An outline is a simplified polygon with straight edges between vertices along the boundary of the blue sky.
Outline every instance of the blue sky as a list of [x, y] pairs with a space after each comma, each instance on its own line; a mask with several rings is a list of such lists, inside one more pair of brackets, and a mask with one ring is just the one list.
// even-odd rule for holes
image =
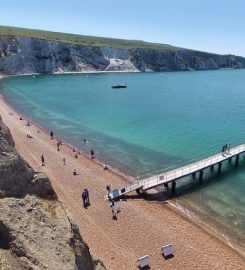
[[6, 1], [0, 0], [0, 25], [5, 25], [72, 33], [89, 35], [142, 40], [161, 43], [165, 43], [182, 47], [224, 54], [228, 53], [245, 56], [245, 0], [239, 0], [149, 0], [67, 0], [8, 0]]

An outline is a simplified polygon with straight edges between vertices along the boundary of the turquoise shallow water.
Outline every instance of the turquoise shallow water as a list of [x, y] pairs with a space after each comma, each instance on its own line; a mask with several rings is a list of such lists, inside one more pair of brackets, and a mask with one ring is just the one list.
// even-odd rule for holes
[[[93, 148], [101, 160], [131, 175], [150, 175], [160, 170], [167, 170], [219, 152], [224, 144], [238, 145], [245, 142], [245, 70], [224, 70], [218, 71], [159, 73], [125, 73], [65, 75], [52, 75], [13, 77], [0, 81], [1, 92], [10, 103], [25, 115], [69, 142], [87, 151]], [[240, 240], [239, 243], [244, 249], [245, 207], [245, 159], [241, 158], [239, 167], [235, 169], [233, 165], [225, 164], [221, 178], [206, 171], [204, 183], [201, 187], [196, 181], [188, 179], [177, 190], [178, 200], [200, 216], [204, 220], [208, 217], [213, 226], [232, 238]], [[112, 89], [111, 85], [116, 83], [127, 83], [128, 87], [124, 89]], [[89, 140], [88, 145], [83, 145], [83, 137]]]

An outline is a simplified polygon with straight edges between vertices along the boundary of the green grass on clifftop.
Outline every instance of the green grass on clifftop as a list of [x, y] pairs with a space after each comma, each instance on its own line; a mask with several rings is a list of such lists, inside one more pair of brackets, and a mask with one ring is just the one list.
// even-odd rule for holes
[[117, 39], [111, 38], [97, 37], [81, 35], [72, 34], [46, 31], [31, 29], [13, 27], [5, 26], [0, 26], [0, 35], [4, 35], [23, 36], [37, 38], [54, 41], [67, 43], [84, 45], [89, 46], [105, 46], [126, 49], [142, 48], [151, 49], [179, 50], [180, 48], [164, 44], [153, 43], [136, 40]]

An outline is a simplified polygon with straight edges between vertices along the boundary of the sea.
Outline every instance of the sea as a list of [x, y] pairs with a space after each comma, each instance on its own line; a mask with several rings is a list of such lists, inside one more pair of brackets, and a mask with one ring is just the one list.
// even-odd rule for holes
[[[220, 152], [223, 145], [228, 143], [232, 147], [245, 143], [245, 69], [239, 70], [226, 70], [208, 71], [129, 73], [100, 73], [20, 76], [6, 78], [0, 81], [0, 94], [23, 115], [27, 117], [49, 131], [53, 131], [56, 136], [88, 153], [93, 149], [100, 161], [113, 167], [128, 175], [141, 179], [163, 171], [167, 171], [193, 162]], [[182, 211], [210, 231], [244, 254], [245, 250], [245, 159], [243, 154], [237, 167], [234, 161], [222, 164], [222, 175], [217, 176], [217, 167], [213, 172], [205, 169], [203, 184], [199, 183], [198, 179], [187, 177], [177, 184], [176, 194], [170, 201]], [[112, 89], [112, 84], [127, 84], [126, 88]], [[166, 189], [165, 193], [170, 195]]]

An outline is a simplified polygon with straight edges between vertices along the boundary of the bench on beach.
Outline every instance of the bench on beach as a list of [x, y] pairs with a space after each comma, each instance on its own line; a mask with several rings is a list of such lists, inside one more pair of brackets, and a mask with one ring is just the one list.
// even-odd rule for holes
[[146, 256], [141, 257], [137, 260], [139, 269], [143, 270], [150, 269], [151, 267], [150, 263], [150, 259], [149, 255], [144, 255]]
[[165, 259], [168, 259], [174, 257], [174, 250], [172, 244], [169, 244], [162, 247], [162, 254]]

